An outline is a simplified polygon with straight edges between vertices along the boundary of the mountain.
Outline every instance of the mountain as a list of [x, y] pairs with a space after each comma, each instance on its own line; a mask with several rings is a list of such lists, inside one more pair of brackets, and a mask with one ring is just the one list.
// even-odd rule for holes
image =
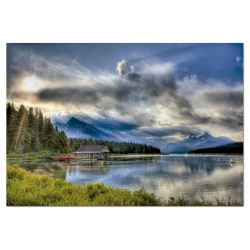
[[58, 126], [57, 127], [59, 131], [64, 131], [68, 137], [73, 138], [84, 138], [89, 139], [89, 138], [105, 140], [114, 141], [120, 141], [114, 135], [106, 133], [98, 129], [94, 126], [90, 124], [83, 122], [79, 120], [74, 117], [73, 117], [65, 124], [57, 123], [59, 122], [54, 123], [54, 127]]
[[198, 149], [208, 148], [215, 147], [228, 144], [230, 143], [234, 143], [234, 141], [226, 137], [222, 136], [218, 137], [214, 137], [210, 134], [206, 132], [203, 135], [197, 136], [191, 133], [188, 137], [181, 141], [174, 143], [170, 143], [165, 146], [162, 150], [162, 152], [167, 153], [171, 153], [180, 154], [187, 153], [190, 151]]

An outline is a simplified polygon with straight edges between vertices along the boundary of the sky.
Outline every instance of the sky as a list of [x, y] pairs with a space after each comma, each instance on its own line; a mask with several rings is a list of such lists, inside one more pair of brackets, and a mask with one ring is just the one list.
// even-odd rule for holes
[[27, 108], [31, 107], [41, 109], [44, 115], [51, 118], [52, 122], [58, 122], [65, 123], [73, 116], [82, 121], [89, 123], [106, 132], [112, 131], [123, 135], [129, 140], [162, 147], [169, 143], [181, 140], [192, 134], [200, 135], [207, 131], [216, 137], [225, 136], [236, 141], [243, 141], [243, 69], [244, 63], [242, 43], [176, 43], [172, 44], [168, 43], [81, 43], [28, 44], [7, 43], [7, 102], [13, 102], [18, 108], [21, 103]]

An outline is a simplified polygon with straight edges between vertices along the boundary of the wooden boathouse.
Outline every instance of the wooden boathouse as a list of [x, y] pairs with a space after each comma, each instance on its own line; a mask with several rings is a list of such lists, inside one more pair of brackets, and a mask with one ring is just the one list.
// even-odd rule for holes
[[90, 159], [98, 159], [109, 158], [110, 156], [110, 152], [107, 146], [103, 145], [92, 145], [90, 146], [80, 146], [74, 153], [77, 158]]

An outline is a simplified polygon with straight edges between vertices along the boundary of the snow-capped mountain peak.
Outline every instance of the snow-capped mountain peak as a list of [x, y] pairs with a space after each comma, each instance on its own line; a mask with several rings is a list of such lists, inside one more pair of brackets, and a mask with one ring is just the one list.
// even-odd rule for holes
[[206, 132], [205, 133], [199, 136], [193, 135], [195, 134], [190, 134], [187, 138], [181, 141], [174, 143], [167, 144], [162, 150], [162, 152], [167, 153], [187, 153], [192, 150], [206, 148], [219, 146], [224, 145], [231, 143], [235, 142], [234, 141], [226, 137], [220, 136], [222, 137], [214, 137], [210, 134]]
[[192, 134], [191, 134], [187, 137], [191, 139], [196, 139], [196, 135]]

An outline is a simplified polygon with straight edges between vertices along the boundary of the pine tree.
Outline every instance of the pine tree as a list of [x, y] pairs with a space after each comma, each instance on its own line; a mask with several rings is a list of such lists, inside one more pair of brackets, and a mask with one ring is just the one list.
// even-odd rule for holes
[[37, 151], [38, 149], [38, 141], [36, 139], [36, 126], [35, 117], [33, 112], [33, 108], [32, 107], [29, 109], [28, 116], [28, 129], [27, 142], [26, 146], [28, 151]]
[[45, 143], [45, 149], [48, 150], [54, 150], [55, 148], [56, 138], [57, 136], [54, 128], [51, 122], [50, 118], [46, 118], [45, 116], [44, 132], [45, 138], [44, 137]]
[[38, 111], [38, 115], [37, 126], [38, 134], [39, 142], [41, 146], [41, 148], [45, 149], [46, 147], [46, 140], [44, 130], [45, 123], [43, 117], [43, 115], [40, 109]]
[[7, 106], [6, 115], [6, 135], [7, 149], [7, 153], [13, 152], [14, 144], [17, 133], [17, 112], [15, 108], [13, 103], [8, 102]]
[[59, 131], [57, 134], [57, 142], [56, 146], [60, 153], [68, 153], [69, 149], [68, 151], [68, 146], [67, 137], [65, 133], [63, 132], [65, 131]]

